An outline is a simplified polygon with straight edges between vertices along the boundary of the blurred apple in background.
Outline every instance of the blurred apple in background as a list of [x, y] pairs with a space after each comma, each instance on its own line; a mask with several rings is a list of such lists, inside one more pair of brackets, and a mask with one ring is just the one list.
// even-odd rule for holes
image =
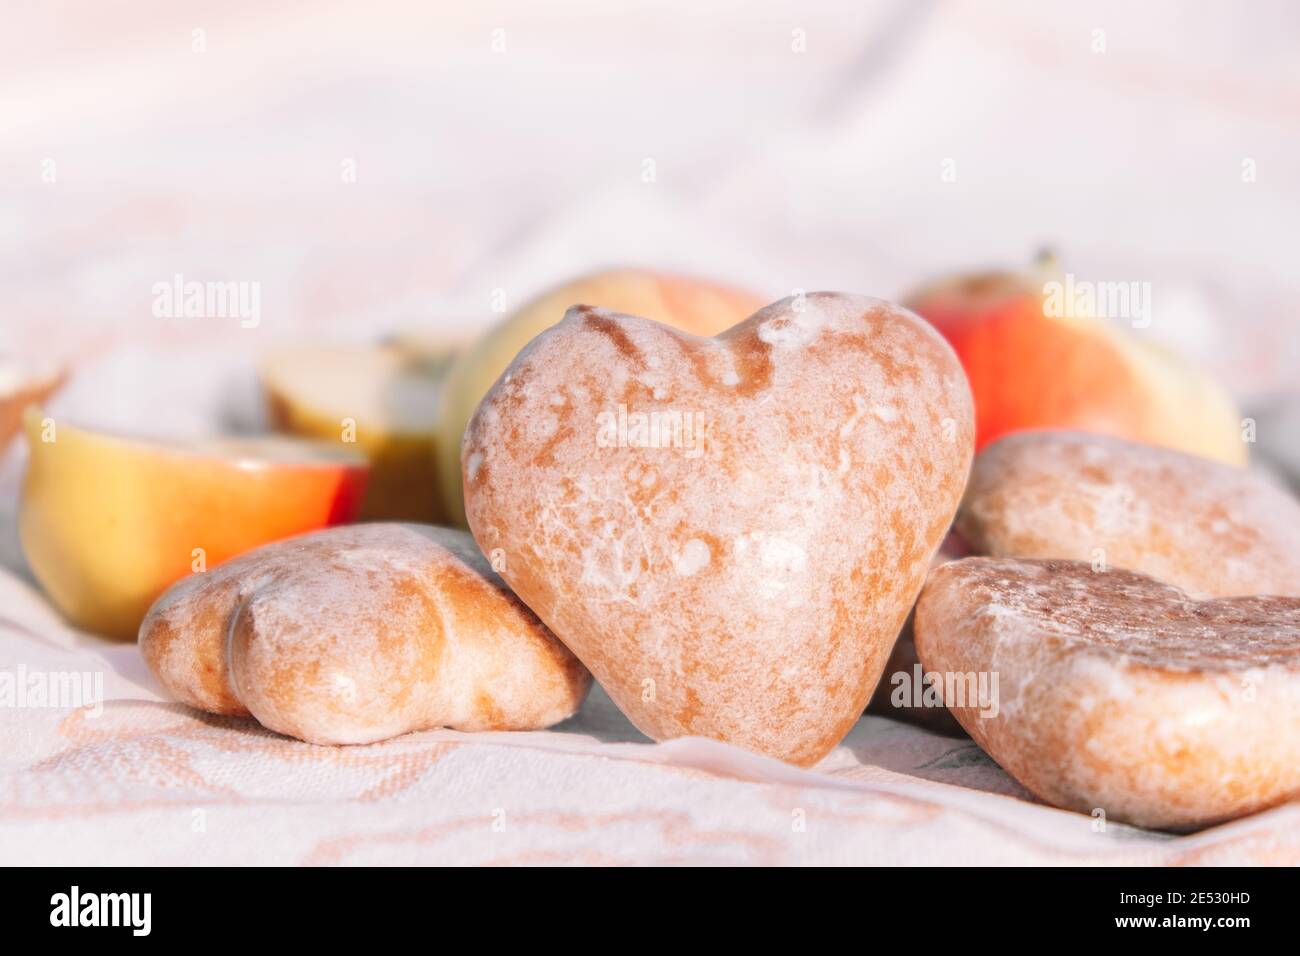
[[176, 443], [118, 437], [49, 418], [35, 405], [24, 413], [24, 424], [30, 452], [19, 508], [19, 534], [29, 567], [52, 601], [77, 628], [121, 639], [133, 639], [149, 605], [173, 582], [266, 542], [356, 519], [368, 469], [361, 456], [334, 446], [277, 437]]
[[1022, 272], [993, 272], [959, 275], [928, 285], [906, 299], [907, 306], [931, 322], [950, 342], [963, 363], [975, 399], [977, 422], [977, 450], [1007, 433], [1028, 429], [1063, 428], [1100, 432], [1170, 448], [1241, 466], [1248, 460], [1240, 413], [1225, 390], [1214, 380], [1174, 354], [1127, 331], [1114, 321], [1071, 308], [1073, 300], [1058, 293], [1070, 287], [1051, 256], [1044, 254], [1033, 269]]
[[370, 462], [371, 470], [360, 515], [365, 520], [405, 520], [432, 523], [446, 523], [448, 512], [437, 480], [435, 454], [441, 381], [456, 346], [446, 339], [409, 335], [380, 346], [325, 346], [293, 349], [275, 354], [262, 364], [262, 380], [271, 426], [281, 432], [328, 442], [359, 451]]
[[572, 281], [533, 299], [495, 327], [454, 362], [444, 383], [437, 436], [438, 476], [452, 522], [465, 527], [460, 456], [460, 444], [465, 429], [480, 401], [522, 348], [542, 331], [559, 322], [571, 305], [584, 304], [651, 319], [699, 336], [712, 336], [731, 327], [768, 303], [765, 299], [750, 292], [698, 279], [637, 270], [611, 270]]

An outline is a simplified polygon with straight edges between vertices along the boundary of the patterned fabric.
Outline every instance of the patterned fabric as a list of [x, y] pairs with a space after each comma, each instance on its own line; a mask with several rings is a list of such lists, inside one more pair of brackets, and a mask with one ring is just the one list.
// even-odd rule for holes
[[115, 645], [65, 628], [28, 584], [0, 573], [0, 673], [101, 675], [104, 703], [97, 707], [30, 706], [0, 710], [0, 863], [99, 864], [858, 864], [1300, 864], [1300, 805], [1287, 806], [1195, 835], [1170, 837], [1044, 807], [1029, 796], [969, 740], [945, 737], [882, 717], [865, 716], [842, 744], [814, 770], [801, 770], [695, 737], [656, 746], [639, 735], [597, 687], [579, 716], [550, 732], [471, 734], [429, 731], [366, 747], [316, 747], [272, 734], [250, 720], [208, 716], [165, 700], [132, 645]]

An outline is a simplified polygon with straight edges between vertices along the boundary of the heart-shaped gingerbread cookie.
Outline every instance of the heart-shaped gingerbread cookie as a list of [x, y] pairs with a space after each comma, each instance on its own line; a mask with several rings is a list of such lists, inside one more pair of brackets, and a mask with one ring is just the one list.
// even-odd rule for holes
[[513, 589], [588, 667], [636, 727], [658, 740], [699, 734], [807, 766], [838, 744], [860, 715], [960, 500], [973, 452], [973, 409], [962, 367], [940, 336], [913, 314], [878, 299], [818, 292], [777, 302], [715, 338], [699, 338], [644, 319], [578, 306], [521, 352], [480, 405], [465, 435], [462, 458], [469, 524], [478, 543]]

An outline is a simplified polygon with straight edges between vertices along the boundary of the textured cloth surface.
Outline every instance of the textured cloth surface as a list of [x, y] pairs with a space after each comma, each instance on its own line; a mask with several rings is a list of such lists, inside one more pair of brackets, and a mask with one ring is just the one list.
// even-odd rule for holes
[[67, 630], [28, 585], [7, 574], [0, 578], [0, 672], [102, 674], [103, 708], [29, 707], [5, 711], [0, 749], [0, 863], [243, 864], [453, 863], [982, 864], [1300, 864], [1300, 804], [1283, 807], [1195, 835], [1169, 837], [1046, 807], [1035, 802], [970, 740], [942, 736], [885, 718], [865, 716], [838, 748], [813, 770], [801, 770], [695, 737], [655, 746], [635, 731], [597, 687], [578, 716], [550, 732], [467, 734], [434, 730], [364, 747], [320, 748], [268, 733], [251, 720], [212, 717], [165, 700], [132, 645], [115, 645]]
[[[1260, 422], [1257, 461], [1297, 472], [1300, 286], [1291, 232], [1300, 215], [1300, 89], [1293, 50], [1300, 12], [1288, 2], [1099, 4], [869, 2], [608, 4], [594, 0], [491, 4], [234, 0], [218, 5], [141, 0], [129, 12], [100, 2], [15, 5], [0, 31], [1, 351], [69, 362], [73, 375], [53, 406], [58, 415], [178, 437], [261, 427], [252, 363], [267, 348], [313, 338], [358, 340], [413, 326], [469, 335], [554, 281], [607, 264], [646, 265], [735, 280], [776, 299], [798, 289], [832, 288], [896, 298], [918, 281], [953, 268], [1024, 262], [1046, 241], [1081, 278], [1152, 282], [1150, 336], [1200, 360], [1233, 388]], [[433, 731], [363, 748], [316, 748], [166, 702], [133, 648], [70, 631], [39, 593], [20, 555], [13, 524], [25, 452], [19, 440], [0, 461], [0, 673], [102, 675], [102, 713], [48, 705], [0, 709], [0, 863], [1300, 863], [1300, 804], [1181, 838], [1139, 831], [1038, 805], [971, 742], [868, 716], [820, 766], [803, 772], [700, 739], [654, 746], [634, 731], [597, 687], [580, 716], [549, 733], [468, 735]], [[155, 317], [151, 289], [174, 278], [258, 283], [261, 322]]]

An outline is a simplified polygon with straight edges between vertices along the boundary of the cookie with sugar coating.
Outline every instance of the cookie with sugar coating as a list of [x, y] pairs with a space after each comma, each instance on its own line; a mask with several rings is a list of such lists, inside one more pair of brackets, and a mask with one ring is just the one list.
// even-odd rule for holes
[[[948, 706], [973, 739], [1021, 784], [1051, 805], [1146, 827], [1183, 830], [1211, 825], [1300, 797], [1300, 598], [1273, 596], [1196, 600], [1177, 588], [1126, 570], [1098, 571], [1081, 562], [974, 557], [942, 565], [931, 573], [915, 610], [915, 645], [925, 669], [942, 675]], [[994, 693], [986, 700], [971, 696], [971, 675]]]
[[579, 657], [638, 729], [659, 740], [698, 734], [801, 765], [813, 764], [841, 740], [861, 714], [958, 504], [973, 451], [973, 410], [963, 371], [943, 339], [915, 315], [879, 299], [834, 293], [815, 293], [774, 303], [714, 338], [698, 337], [643, 319], [578, 305], [523, 350], [481, 403], [462, 444], [468, 522], [483, 551], [503, 555], [503, 578]]
[[544, 728], [575, 714], [590, 686], [590, 675], [502, 583], [467, 533], [414, 524], [363, 524], [325, 530], [269, 544], [176, 583], [157, 600], [141, 625], [139, 641], [144, 660], [168, 692], [192, 707], [218, 714], [251, 715], [269, 729], [317, 744], [369, 743], [421, 729], [508, 730]]
[[978, 454], [955, 527], [974, 553], [995, 556], [1075, 560], [1137, 571], [1200, 596], [1264, 594], [1300, 596], [1300, 502], [1261, 474], [1182, 453], [1102, 435], [1063, 431], [1042, 431], [1011, 434]]

